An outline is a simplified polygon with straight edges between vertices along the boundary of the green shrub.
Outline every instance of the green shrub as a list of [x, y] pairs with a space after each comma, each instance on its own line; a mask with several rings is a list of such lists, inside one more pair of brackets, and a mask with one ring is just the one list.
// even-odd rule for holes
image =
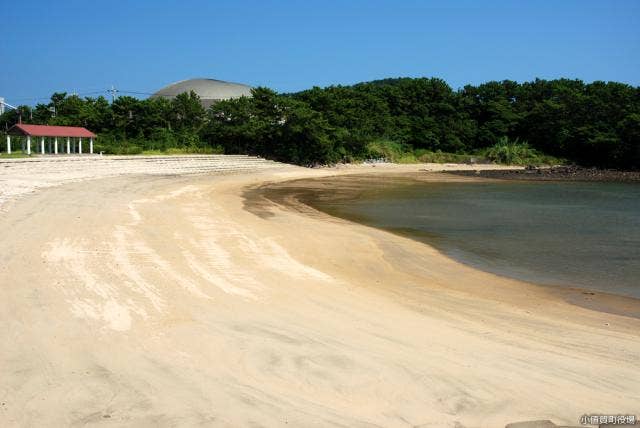
[[471, 163], [473, 161], [483, 160], [482, 156], [467, 154], [450, 153], [439, 151], [434, 152], [426, 149], [419, 149], [413, 150], [411, 146], [388, 140], [376, 140], [366, 145], [365, 155], [365, 159], [384, 159], [389, 162], [400, 163]]
[[398, 162], [402, 159], [406, 161], [408, 155], [413, 156], [411, 147], [403, 144], [388, 140], [375, 140], [375, 141], [368, 143], [365, 148], [365, 158], [370, 159], [384, 159], [389, 162]]
[[[29, 157], [29, 155], [20, 151], [15, 151], [10, 154], [4, 153], [0, 153], [0, 158], [22, 158]], [[33, 153], [36, 154], [38, 153]]]
[[137, 145], [127, 145], [122, 147], [119, 154], [127, 155], [131, 155], [140, 154], [143, 152], [143, 148]]
[[163, 153], [168, 154], [224, 154], [224, 148], [219, 145], [213, 147], [209, 146], [203, 146], [189, 145], [191, 146], [169, 148]]
[[438, 151], [434, 152], [426, 150], [416, 150], [415, 154], [419, 162], [428, 163], [471, 163], [474, 159], [477, 161], [477, 156], [466, 154], [449, 153], [445, 152]]
[[554, 164], [563, 163], [563, 161], [554, 157], [545, 155], [529, 146], [526, 142], [520, 142], [518, 138], [510, 141], [508, 137], [504, 136], [499, 139], [497, 143], [487, 149], [482, 153], [489, 161], [501, 164], [516, 165], [529, 165]]
[[404, 164], [417, 163], [418, 161], [413, 153], [409, 152], [410, 153], [404, 153], [395, 159], [396, 164], [397, 163]]

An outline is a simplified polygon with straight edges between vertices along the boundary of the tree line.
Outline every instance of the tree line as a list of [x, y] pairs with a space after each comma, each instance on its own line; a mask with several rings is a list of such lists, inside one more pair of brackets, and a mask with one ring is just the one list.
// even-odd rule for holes
[[396, 78], [343, 86], [318, 87], [292, 94], [279, 94], [267, 88], [253, 88], [252, 96], [218, 102], [205, 111], [195, 93], [182, 94], [173, 99], [153, 98], [142, 100], [124, 95], [109, 103], [104, 97], [86, 98], [56, 92], [49, 103], [5, 112], [0, 118], [0, 129], [6, 129], [21, 119], [25, 123], [84, 126], [100, 135], [96, 147], [108, 153], [132, 153], [177, 149], [187, 152], [216, 152], [254, 154], [286, 162], [305, 165], [355, 161], [380, 156], [382, 147], [393, 147], [405, 153], [441, 153], [464, 154], [486, 153], [497, 146], [512, 143], [541, 153], [587, 166], [640, 170], [640, 88], [617, 82], [585, 82], [568, 79], [542, 80], [520, 83], [508, 80], [488, 82], [477, 86], [469, 85], [455, 91], [443, 80], [435, 78]]

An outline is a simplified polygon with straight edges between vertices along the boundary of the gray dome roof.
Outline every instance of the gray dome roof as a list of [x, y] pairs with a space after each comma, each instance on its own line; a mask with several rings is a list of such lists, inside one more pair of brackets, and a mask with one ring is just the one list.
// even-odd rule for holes
[[241, 84], [212, 79], [200, 78], [186, 80], [180, 81], [170, 84], [154, 93], [150, 98], [160, 97], [173, 98], [181, 93], [193, 91], [200, 97], [202, 103], [205, 108], [218, 101], [245, 96], [251, 96], [251, 87]]

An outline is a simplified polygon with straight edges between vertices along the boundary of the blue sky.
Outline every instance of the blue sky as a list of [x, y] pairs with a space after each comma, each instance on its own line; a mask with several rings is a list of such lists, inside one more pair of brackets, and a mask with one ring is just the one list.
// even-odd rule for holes
[[123, 90], [149, 93], [171, 82], [193, 77], [208, 77], [270, 87], [282, 92], [296, 91], [316, 85], [346, 84], [388, 77], [411, 76], [433, 76], [443, 78], [454, 88], [490, 80], [570, 77], [586, 80], [614, 80], [640, 86], [640, 0], [564, 1], [405, 1], [401, 0], [211, 1], [116, 0], [106, 1], [20, 1], [0, 0], [2, 25], [0, 45], [0, 94], [11, 104], [33, 104], [47, 99], [53, 91], [102, 92], [112, 84]]

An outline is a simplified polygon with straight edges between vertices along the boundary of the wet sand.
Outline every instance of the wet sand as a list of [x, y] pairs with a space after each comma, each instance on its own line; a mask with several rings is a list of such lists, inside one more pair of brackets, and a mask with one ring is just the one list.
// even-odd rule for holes
[[[474, 171], [448, 172], [443, 173], [418, 171], [395, 173], [390, 172], [382, 175], [383, 180], [376, 174], [341, 175], [317, 178], [292, 180], [259, 186], [246, 192], [247, 199], [246, 208], [258, 215], [268, 217], [270, 203], [313, 216], [321, 216], [318, 206], [331, 206], [337, 202], [348, 204], [363, 198], [371, 197], [372, 183], [377, 191], [387, 187], [392, 189], [398, 186], [419, 183], [479, 183], [504, 182], [504, 179], [485, 178], [479, 177]], [[565, 285], [544, 285], [528, 284], [539, 288], [543, 292], [565, 300], [566, 302], [587, 308], [640, 319], [640, 300], [632, 296], [610, 293], [605, 290], [584, 289]], [[429, 237], [415, 236], [421, 232], [413, 228], [385, 228], [384, 229], [405, 237], [411, 238], [429, 245]], [[370, 220], [350, 212], [347, 216], [338, 214], [341, 218], [358, 223], [370, 224]], [[483, 172], [487, 173], [508, 174], [508, 170], [488, 170]], [[328, 209], [327, 213], [331, 216], [333, 211]]]
[[[429, 246], [386, 232], [327, 216], [291, 199], [286, 203], [265, 198], [261, 186], [294, 179], [358, 173], [427, 174], [425, 166], [388, 166], [314, 170], [287, 168], [228, 175], [169, 176], [126, 175], [50, 187], [9, 203], [0, 217], [0, 317], [3, 327], [0, 350], [0, 426], [380, 426], [499, 427], [513, 421], [542, 419], [575, 426], [583, 413], [636, 414], [640, 400], [640, 320], [629, 315], [638, 308], [632, 300], [628, 313], [589, 309], [540, 287], [480, 272], [448, 259]], [[469, 179], [429, 175], [429, 179]]]

